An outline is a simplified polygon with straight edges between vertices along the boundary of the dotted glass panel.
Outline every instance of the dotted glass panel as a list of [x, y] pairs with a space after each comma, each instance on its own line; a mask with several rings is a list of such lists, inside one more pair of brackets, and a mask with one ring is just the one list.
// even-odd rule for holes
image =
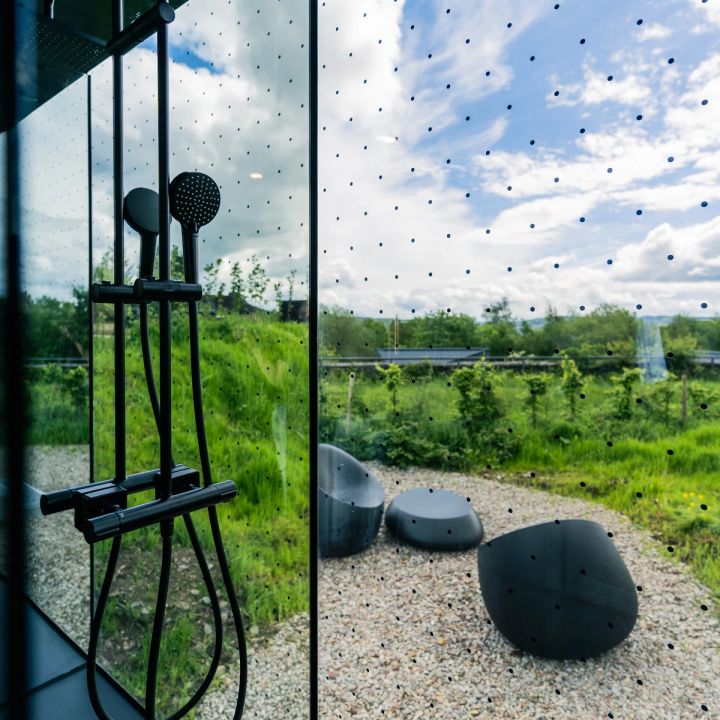
[[[233, 479], [239, 488], [236, 500], [217, 509], [247, 633], [249, 666], [246, 717], [307, 717], [309, 713], [309, 539], [307, 275], [308, 271], [308, 132], [307, 5], [293, 0], [264, 5], [192, 0], [179, 8], [170, 29], [170, 178], [189, 171], [207, 174], [219, 185], [219, 213], [199, 230], [198, 265], [204, 296], [200, 304], [200, 353], [206, 425], [214, 481]], [[158, 716], [176, 711], [202, 681], [212, 656], [214, 633], [210, 600], [182, 520], [178, 520], [164, 643], [160, 663]], [[105, 665], [135, 694], [143, 696], [145, 680], [144, 649], [149, 643], [160, 556], [159, 536], [153, 530], [124, 540], [104, 648]], [[157, 191], [157, 69], [154, 39], [124, 57], [125, 97], [124, 193], [140, 186]], [[112, 71], [107, 62], [93, 72], [93, 112], [94, 263], [97, 280], [112, 278]], [[128, 473], [159, 466], [159, 445], [142, 369], [139, 308], [127, 310], [126, 362], [127, 368]], [[113, 470], [113, 314], [108, 306], [95, 306], [96, 477], [111, 477]], [[199, 469], [191, 387], [187, 305], [173, 309], [173, 451], [175, 460]], [[198, 718], [232, 718], [237, 697], [238, 659], [234, 632], [205, 513], [196, 513], [195, 525], [218, 586], [225, 638], [219, 673], [197, 711]], [[139, 272], [140, 236], [125, 224], [126, 282], [133, 283]], [[174, 219], [171, 224], [171, 273], [174, 279], [184, 279], [180, 222]], [[150, 344], [156, 371], [159, 354], [157, 307], [149, 307]], [[102, 577], [107, 548], [99, 549], [95, 578]]]
[[720, 324], [717, 275], [719, 186], [717, 2], [700, 0], [656, 4], [645, 2], [372, 2], [358, 5], [329, 0], [319, 3], [320, 553], [320, 705], [322, 718], [369, 717], [709, 718], [720, 711], [718, 601], [720, 597], [720, 414]]
[[[0, 133], [0, 225], [3, 234], [0, 243], [0, 262], [3, 268], [6, 267], [7, 239], [5, 234], [7, 225], [7, 171], [8, 167], [7, 146], [7, 133]], [[0, 419], [0, 429], [3, 438], [0, 442], [0, 476], [7, 478], [6, 421], [3, 413]], [[8, 560], [6, 548], [6, 533], [3, 527], [0, 531], [0, 573], [7, 574]], [[7, 517], [7, 490], [5, 485], [0, 492], [0, 517]], [[5, 306], [7, 290], [5, 273], [3, 270], [0, 274], [0, 301]], [[7, 385], [7, 376], [3, 365], [2, 380], [0, 384], [0, 399], [4, 404]], [[7, 681], [4, 677], [0, 684], [0, 692], [7, 698]], [[5, 644], [0, 652], [0, 662], [6, 663], [7, 653]]]
[[26, 491], [28, 596], [75, 641], [84, 645], [88, 640], [89, 548], [74, 527], [71, 512], [45, 517], [40, 516], [39, 494], [89, 482], [89, 380], [88, 295], [87, 290], [89, 262], [88, 225], [87, 85], [84, 78], [53, 98], [24, 119], [18, 126], [20, 189], [20, 233], [22, 245], [21, 267], [25, 317], [26, 387], [29, 403]]

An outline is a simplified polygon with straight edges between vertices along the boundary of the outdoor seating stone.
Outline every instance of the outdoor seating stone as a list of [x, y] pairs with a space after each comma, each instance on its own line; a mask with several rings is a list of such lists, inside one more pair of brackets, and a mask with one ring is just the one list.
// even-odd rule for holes
[[395, 497], [388, 507], [385, 520], [387, 528], [399, 538], [413, 545], [427, 549], [440, 550], [463, 550], [477, 546], [483, 536], [483, 527], [480, 519], [468, 499], [446, 490], [430, 488], [417, 488], [405, 491]]
[[631, 632], [637, 619], [638, 605], [635, 585], [620, 555], [605, 529], [593, 521], [574, 519], [551, 521], [510, 532], [480, 546], [478, 550], [479, 581], [486, 609], [498, 630], [518, 648], [539, 656], [556, 659], [590, 658], [605, 652], [623, 641]]
[[318, 535], [320, 557], [345, 556], [362, 551], [373, 542], [378, 533], [384, 509], [385, 492], [376, 477], [355, 458], [340, 448], [326, 444], [320, 444], [318, 450], [318, 514], [319, 522]]

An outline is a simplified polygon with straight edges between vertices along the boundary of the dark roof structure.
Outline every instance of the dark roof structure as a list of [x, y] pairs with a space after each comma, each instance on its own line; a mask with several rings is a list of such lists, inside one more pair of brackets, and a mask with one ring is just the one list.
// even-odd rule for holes
[[474, 348], [380, 348], [376, 351], [381, 360], [401, 364], [418, 363], [428, 361], [432, 364], [438, 364], [445, 365], [465, 361], [478, 361], [488, 354], [488, 348], [476, 347]]

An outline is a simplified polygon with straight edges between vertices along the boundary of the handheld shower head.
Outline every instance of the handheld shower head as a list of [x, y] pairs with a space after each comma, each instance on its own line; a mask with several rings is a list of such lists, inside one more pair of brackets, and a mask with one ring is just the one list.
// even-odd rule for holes
[[157, 239], [159, 232], [159, 197], [156, 192], [147, 188], [137, 188], [132, 190], [125, 196], [123, 207], [123, 216], [128, 225], [140, 235], [141, 239], [140, 266], [140, 278], [152, 278]]
[[182, 226], [183, 248], [186, 282], [197, 283], [197, 238], [199, 229], [213, 220], [217, 214], [220, 206], [220, 191], [215, 181], [207, 175], [197, 172], [183, 172], [174, 178], [169, 187], [170, 210], [172, 215]]

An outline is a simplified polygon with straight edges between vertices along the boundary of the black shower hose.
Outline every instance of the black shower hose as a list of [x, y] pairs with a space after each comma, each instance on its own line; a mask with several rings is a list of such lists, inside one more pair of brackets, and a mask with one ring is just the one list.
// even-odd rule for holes
[[[172, 523], [166, 522], [162, 527], [162, 560], [146, 679], [145, 716], [148, 720], [154, 720], [158, 661], [169, 582], [172, 554]], [[207, 690], [215, 676], [222, 651], [222, 617], [215, 587], [191, 517], [188, 513], [183, 516], [190, 540], [211, 602], [215, 628], [215, 636], [212, 662], [204, 679], [190, 700], [166, 720], [178, 720], [195, 707]], [[228, 564], [215, 507], [210, 505], [208, 512], [217, 557], [230, 605], [236, 630], [240, 659], [240, 680], [234, 719], [239, 720], [243, 712], [247, 682], [247, 655], [242, 618]], [[101, 626], [121, 547], [121, 536], [117, 536], [113, 541], [91, 628], [87, 667], [87, 681], [91, 703], [100, 720], [112, 720], [100, 701], [96, 681], [97, 651]], [[213, 484], [205, 431], [200, 372], [198, 318], [197, 302], [191, 302], [189, 309], [192, 389], [199, 450], [204, 487]], [[147, 305], [140, 305], [140, 335], [145, 376], [156, 425], [160, 429], [160, 409], [152, 364], [149, 339]]]

